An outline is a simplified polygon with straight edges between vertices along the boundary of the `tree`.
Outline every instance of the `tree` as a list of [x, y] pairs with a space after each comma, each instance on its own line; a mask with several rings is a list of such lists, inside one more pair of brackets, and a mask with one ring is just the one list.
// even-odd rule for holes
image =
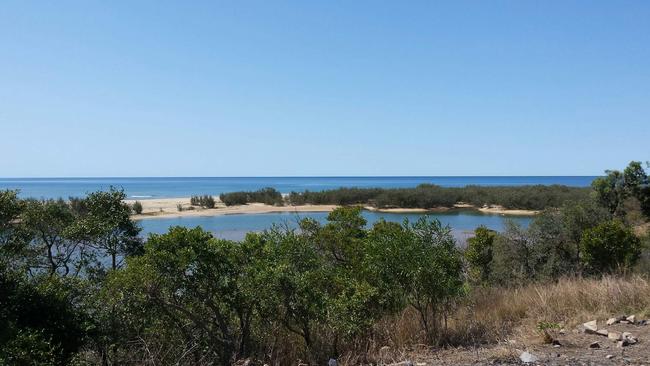
[[476, 282], [486, 283], [489, 279], [492, 259], [493, 255], [493, 246], [496, 235], [495, 231], [489, 229], [484, 226], [481, 226], [475, 230], [475, 235], [471, 238], [468, 239], [468, 245], [464, 254], [469, 266], [470, 277]]
[[[121, 265], [124, 257], [142, 253], [142, 241], [139, 236], [140, 228], [135, 222], [130, 219], [131, 208], [123, 201], [126, 197], [124, 192], [111, 187], [108, 191], [101, 191], [90, 193], [83, 201], [83, 206], [87, 212], [78, 218], [68, 230], [68, 236], [82, 241], [92, 248], [99, 252], [99, 256], [108, 256], [110, 260], [110, 269], [115, 270]], [[96, 252], [86, 251], [81, 254], [89, 264], [102, 268], [102, 262], [95, 258]]]
[[161, 360], [162, 363], [174, 363], [185, 351], [197, 360], [206, 357], [218, 360], [220, 364], [230, 364], [239, 356], [246, 356], [247, 347], [250, 343], [250, 328], [253, 317], [254, 292], [245, 286], [243, 274], [246, 260], [237, 243], [214, 239], [211, 234], [199, 228], [191, 229], [175, 226], [165, 235], [151, 235], [147, 242], [144, 255], [130, 259], [126, 268], [111, 274], [105, 298], [115, 304], [122, 319], [128, 318], [130, 314], [141, 314], [142, 318], [152, 320], [143, 324], [135, 324], [135, 330], [125, 333], [146, 336], [148, 341], [155, 342], [157, 337], [168, 338], [176, 349], [171, 352], [171, 359]]
[[390, 269], [403, 272], [398, 278], [403, 282], [399, 284], [406, 294], [406, 301], [417, 310], [428, 341], [432, 343], [439, 341], [441, 334], [446, 328], [446, 314], [449, 310], [453, 300], [462, 294], [463, 285], [462, 272], [462, 257], [448, 226], [444, 226], [437, 220], [429, 220], [425, 216], [412, 224], [407, 221], [403, 222], [400, 242], [405, 246], [399, 249], [405, 251], [403, 259], [397, 268]]
[[631, 229], [618, 220], [613, 220], [600, 224], [594, 228], [585, 230], [582, 237], [581, 243], [583, 254], [583, 260], [587, 266], [593, 270], [599, 272], [610, 272], [617, 269], [631, 267], [639, 257], [640, 253], [640, 241], [634, 234]]
[[25, 263], [30, 257], [26, 251], [30, 239], [30, 235], [20, 220], [20, 216], [24, 208], [24, 202], [18, 198], [18, 191], [10, 190], [0, 191], [0, 264], [10, 265], [13, 269], [23, 268], [27, 268]]
[[625, 211], [624, 202], [631, 197], [639, 201], [642, 213], [650, 218], [650, 183], [647, 174], [639, 161], [633, 161], [621, 172], [616, 170], [606, 171], [607, 175], [596, 179], [592, 182], [592, 187], [599, 202], [613, 214], [619, 217], [625, 217]]
[[50, 277], [27, 279], [24, 275], [11, 271], [0, 265], [0, 364], [15, 365], [67, 365], [76, 352], [82, 347], [85, 339], [84, 325], [85, 313], [74, 306], [79, 302], [78, 293], [74, 290], [78, 284], [75, 280], [71, 283], [56, 277]]
[[21, 217], [23, 225], [31, 232], [32, 238], [31, 247], [36, 256], [33, 266], [45, 269], [51, 276], [57, 274], [67, 276], [72, 270], [77, 274], [81, 268], [75, 263], [78, 258], [78, 247], [82, 244], [77, 240], [67, 237], [66, 230], [73, 224], [75, 217], [70, 205], [62, 200], [35, 200], [31, 199], [26, 201], [24, 212]]

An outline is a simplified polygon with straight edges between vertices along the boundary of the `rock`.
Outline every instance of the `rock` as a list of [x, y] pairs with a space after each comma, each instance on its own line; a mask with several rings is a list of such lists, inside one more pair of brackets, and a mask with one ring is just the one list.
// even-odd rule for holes
[[615, 324], [619, 322], [619, 319], [617, 318], [609, 318], [606, 323], [607, 325], [611, 325]]
[[589, 346], [589, 348], [596, 349], [600, 348], [600, 346], [599, 342], [592, 342]]
[[596, 329], [596, 334], [603, 336], [608, 336], [608, 332], [609, 333], [606, 329], [598, 329], [597, 331]]
[[583, 323], [583, 328], [584, 326], [585, 333], [591, 334], [595, 334], [598, 329], [596, 320], [593, 320], [585, 323]]
[[630, 322], [626, 320], [621, 320], [620, 323], [623, 324], [629, 324]]
[[622, 339], [624, 340], [621, 340], [617, 342], [617, 346], [618, 348], [622, 348], [628, 346], [629, 344], [629, 343], [626, 339]]
[[328, 362], [328, 366], [337, 366], [337, 362], [336, 359], [330, 358]]
[[628, 332], [623, 332], [622, 337], [621, 335], [622, 340], [627, 340], [629, 344], [636, 344], [638, 341], [638, 339]]
[[525, 352], [522, 352], [520, 356], [520, 360], [524, 363], [532, 363], [537, 361], [538, 359], [538, 357], [528, 352], [524, 351]]
[[563, 328], [559, 330], [559, 334], [563, 335], [566, 334], [566, 330]]
[[560, 347], [561, 345], [560, 341], [556, 339], [555, 339], [552, 341], [552, 345], [555, 347]]
[[606, 359], [610, 359], [614, 358], [614, 355], [608, 354], [607, 356], [606, 354]]
[[621, 340], [621, 334], [617, 332], [612, 332], [614, 331], [610, 332], [609, 331], [608, 337], [611, 341], [616, 342], [620, 340]]
[[636, 319], [635, 315], [631, 315], [627, 317], [626, 320], [632, 324], [635, 324], [636, 323]]

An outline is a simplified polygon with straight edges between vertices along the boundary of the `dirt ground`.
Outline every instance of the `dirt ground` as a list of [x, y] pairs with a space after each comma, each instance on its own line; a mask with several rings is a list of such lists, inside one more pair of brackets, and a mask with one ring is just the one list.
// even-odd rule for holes
[[[550, 344], [544, 344], [540, 336], [531, 336], [526, 339], [511, 339], [500, 344], [475, 348], [449, 349], [435, 351], [415, 350], [397, 357], [402, 359], [396, 359], [396, 355], [387, 356], [382, 363], [386, 365], [396, 365], [405, 366], [409, 364], [405, 360], [411, 361], [413, 366], [438, 365], [468, 365], [525, 365], [520, 359], [521, 352], [525, 351], [537, 357], [537, 361], [528, 363], [528, 365], [641, 365], [650, 366], [650, 326], [646, 325], [616, 324], [606, 327], [605, 320], [599, 319], [598, 323], [599, 329], [604, 329], [621, 333], [628, 332], [638, 339], [638, 343], [621, 348], [605, 336], [585, 333], [579, 328], [565, 330], [564, 334], [555, 333], [554, 338], [560, 342], [560, 346], [554, 346]], [[589, 348], [592, 342], [598, 342], [601, 348]]]

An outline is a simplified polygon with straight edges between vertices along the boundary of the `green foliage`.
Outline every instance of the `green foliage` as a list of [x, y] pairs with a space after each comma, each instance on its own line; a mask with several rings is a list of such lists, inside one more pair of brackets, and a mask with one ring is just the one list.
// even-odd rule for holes
[[74, 306], [80, 301], [73, 289], [75, 284], [66, 282], [53, 277], [46, 277], [27, 280], [21, 275], [2, 268], [0, 272], [0, 361], [13, 365], [65, 365], [82, 346], [85, 339], [84, 328], [84, 313]]
[[123, 202], [126, 196], [122, 190], [117, 190], [112, 187], [107, 191], [101, 191], [90, 193], [84, 200], [83, 204], [87, 213], [75, 220], [66, 231], [67, 236], [84, 243], [96, 251], [86, 251], [82, 254], [85, 262], [98, 268], [102, 268], [102, 262], [94, 258], [97, 250], [101, 256], [108, 256], [110, 260], [110, 269], [118, 269], [125, 256], [141, 254], [142, 250], [142, 242], [138, 235], [141, 230], [137, 224], [130, 219], [131, 208]]
[[600, 224], [594, 228], [585, 230], [581, 240], [581, 244], [583, 251], [583, 260], [587, 266], [591, 269], [598, 272], [610, 272], [614, 270], [631, 267], [637, 260], [640, 254], [640, 241], [634, 234], [631, 229], [618, 220], [613, 220]]
[[609, 212], [619, 217], [625, 217], [627, 212], [625, 204], [629, 199], [633, 199], [639, 202], [641, 210], [646, 217], [650, 217], [650, 181], [640, 162], [636, 161], [632, 161], [622, 172], [615, 170], [608, 170], [605, 177], [600, 177], [593, 181], [592, 186], [595, 196], [601, 204], [609, 210]]
[[469, 271], [470, 277], [474, 282], [485, 283], [489, 280], [490, 276], [493, 253], [493, 246], [496, 235], [496, 232], [485, 227], [481, 226], [475, 230], [474, 236], [468, 239], [467, 243], [468, 245], [464, 253], [465, 258], [469, 265]]
[[211, 209], [215, 207], [216, 203], [214, 199], [211, 195], [204, 195], [200, 196], [191, 196], [190, 203], [193, 206], [198, 206]]
[[[214, 355], [223, 365], [232, 362], [239, 352], [246, 353], [245, 345], [250, 343], [250, 324], [253, 308], [252, 292], [245, 288], [240, 270], [246, 259], [242, 256], [240, 247], [232, 242], [216, 239], [199, 228], [193, 229], [174, 227], [166, 235], [153, 235], [148, 239], [144, 256], [130, 259], [128, 268], [114, 274], [109, 281], [107, 291], [107, 301], [111, 301], [126, 317], [130, 314], [140, 314], [141, 319], [153, 321], [136, 324], [149, 337], [160, 335], [176, 342], [174, 352], [183, 352], [185, 346], [194, 347], [196, 355]], [[170, 353], [170, 356], [179, 357], [179, 353]], [[192, 332], [185, 329], [188, 323]]]
[[287, 199], [291, 204], [298, 205], [304, 204], [369, 205], [379, 208], [389, 208], [393, 207], [408, 208], [425, 208], [450, 207], [459, 202], [467, 203], [480, 207], [484, 205], [500, 205], [506, 208], [540, 210], [549, 207], [558, 207], [568, 201], [576, 201], [584, 199], [589, 195], [589, 189], [556, 185], [549, 186], [539, 185], [532, 186], [498, 187], [469, 186], [463, 187], [444, 187], [428, 184], [422, 184], [415, 188], [390, 189], [372, 188], [342, 188], [317, 192], [307, 191], [300, 193], [294, 192], [290, 193]]
[[142, 214], [143, 208], [143, 207], [140, 201], [135, 201], [132, 206], [133, 212], [136, 214]]
[[583, 232], [611, 219], [611, 215], [604, 209], [591, 200], [568, 203], [557, 209], [547, 209], [535, 217], [527, 229], [508, 223], [504, 232], [498, 234], [493, 246], [493, 256], [490, 282], [502, 284], [517, 284], [522, 282], [554, 280], [567, 275], [579, 275], [583, 272], [581, 242]]
[[282, 194], [275, 189], [270, 187], [268, 187], [256, 191], [246, 192], [242, 191], [236, 192], [224, 193], [220, 194], [220, 200], [227, 206], [238, 205], [242, 205], [255, 202], [270, 205], [283, 205], [283, 199]]

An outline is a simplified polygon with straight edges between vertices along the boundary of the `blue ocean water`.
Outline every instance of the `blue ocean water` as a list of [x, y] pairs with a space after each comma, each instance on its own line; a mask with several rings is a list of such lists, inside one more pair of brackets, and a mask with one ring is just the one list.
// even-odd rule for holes
[[[165, 233], [172, 226], [201, 227], [205, 230], [212, 232], [215, 236], [232, 240], [242, 240], [247, 232], [265, 230], [275, 224], [296, 228], [298, 221], [302, 218], [310, 217], [321, 223], [325, 223], [328, 213], [322, 212], [285, 213], [223, 215], [219, 216], [192, 216], [169, 218], [151, 218], [140, 220], [139, 223], [143, 229], [142, 233], [145, 237], [152, 233]], [[483, 225], [494, 230], [503, 231], [507, 219], [524, 227], [528, 226], [532, 218], [524, 216], [505, 217], [500, 215], [484, 214], [475, 211], [465, 210], [459, 211], [427, 214], [428, 218], [440, 220], [442, 224], [450, 226], [454, 235], [460, 243], [464, 241], [477, 226]], [[405, 218], [412, 222], [416, 221], [422, 214], [412, 213], [404, 214], [363, 211], [362, 215], [370, 225], [382, 218], [388, 221], [401, 223]]]
[[138, 199], [187, 197], [198, 194], [214, 194], [245, 190], [255, 190], [266, 187], [273, 187], [283, 193], [308, 190], [314, 191], [344, 187], [366, 187], [395, 188], [414, 187], [424, 182], [449, 187], [460, 187], [468, 185], [499, 186], [512, 186], [541, 184], [546, 185], [557, 184], [571, 186], [589, 186], [595, 176], [514, 176], [476, 177], [468, 176], [466, 177], [199, 177], [141, 178], [0, 178], [0, 189], [20, 189], [20, 197], [51, 198], [81, 196], [93, 191], [107, 189], [111, 186], [123, 188], [129, 197]]

